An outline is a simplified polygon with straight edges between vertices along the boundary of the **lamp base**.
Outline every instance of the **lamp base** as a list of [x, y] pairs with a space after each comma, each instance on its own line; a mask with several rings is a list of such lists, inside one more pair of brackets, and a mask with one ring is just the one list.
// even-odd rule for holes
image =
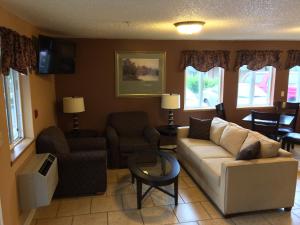
[[73, 131], [78, 131], [79, 129], [79, 119], [78, 114], [73, 114]]
[[168, 113], [168, 126], [171, 128], [173, 128], [175, 124], [174, 121], [174, 114], [172, 110], [169, 110]]

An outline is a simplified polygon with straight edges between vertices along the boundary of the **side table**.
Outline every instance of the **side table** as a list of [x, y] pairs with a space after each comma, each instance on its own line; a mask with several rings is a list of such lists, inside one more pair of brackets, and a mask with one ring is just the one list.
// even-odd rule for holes
[[166, 141], [170, 143], [165, 144], [165, 142], [163, 145], [161, 139], [160, 142], [160, 149], [163, 150], [170, 150], [175, 152], [175, 151], [177, 147], [176, 141], [177, 133], [177, 128], [181, 126], [179, 125], [174, 125], [171, 127], [167, 125], [164, 125], [156, 127], [157, 130], [164, 139], [169, 139]]

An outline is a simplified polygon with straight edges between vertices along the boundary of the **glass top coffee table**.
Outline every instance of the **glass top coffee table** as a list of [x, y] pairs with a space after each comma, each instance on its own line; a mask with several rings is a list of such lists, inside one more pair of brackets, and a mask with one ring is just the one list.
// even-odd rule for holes
[[[151, 152], [138, 152], [131, 155], [128, 159], [128, 164], [132, 177], [132, 184], [136, 179], [137, 195], [137, 208], [140, 209], [142, 200], [149, 192], [153, 188], [155, 188], [174, 198], [175, 205], [179, 204], [178, 203], [178, 176], [180, 171], [180, 167], [179, 163], [175, 157], [165, 152], [157, 151]], [[167, 191], [161, 188], [161, 186], [171, 185], [169, 184], [174, 184], [174, 194]], [[143, 194], [142, 192], [142, 183], [151, 186]]]

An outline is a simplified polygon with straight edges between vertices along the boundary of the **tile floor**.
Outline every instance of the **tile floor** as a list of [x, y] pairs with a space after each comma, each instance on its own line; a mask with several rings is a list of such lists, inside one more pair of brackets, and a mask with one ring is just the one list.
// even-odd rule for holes
[[[179, 190], [179, 204], [175, 207], [173, 199], [154, 189], [143, 202], [141, 211], [136, 209], [136, 203], [135, 186], [130, 183], [130, 177], [128, 169], [120, 169], [118, 170], [108, 170], [108, 185], [107, 192], [103, 195], [61, 199], [54, 199], [50, 206], [38, 208], [31, 225], [141, 225], [169, 225], [173, 224], [198, 225], [300, 225], [300, 171], [298, 177], [295, 204], [291, 212], [285, 212], [281, 210], [274, 210], [235, 216], [228, 219], [223, 218], [219, 212], [210, 202], [184, 170], [180, 173]], [[300, 152], [300, 145], [294, 150]]]

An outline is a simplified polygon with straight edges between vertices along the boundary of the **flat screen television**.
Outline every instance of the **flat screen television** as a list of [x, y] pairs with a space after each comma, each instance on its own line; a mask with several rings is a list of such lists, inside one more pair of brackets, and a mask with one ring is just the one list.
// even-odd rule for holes
[[75, 71], [75, 56], [76, 48], [75, 44], [69, 41], [62, 39], [58, 38], [54, 38], [40, 35], [38, 39], [38, 64], [37, 66], [39, 74], [73, 74]]

